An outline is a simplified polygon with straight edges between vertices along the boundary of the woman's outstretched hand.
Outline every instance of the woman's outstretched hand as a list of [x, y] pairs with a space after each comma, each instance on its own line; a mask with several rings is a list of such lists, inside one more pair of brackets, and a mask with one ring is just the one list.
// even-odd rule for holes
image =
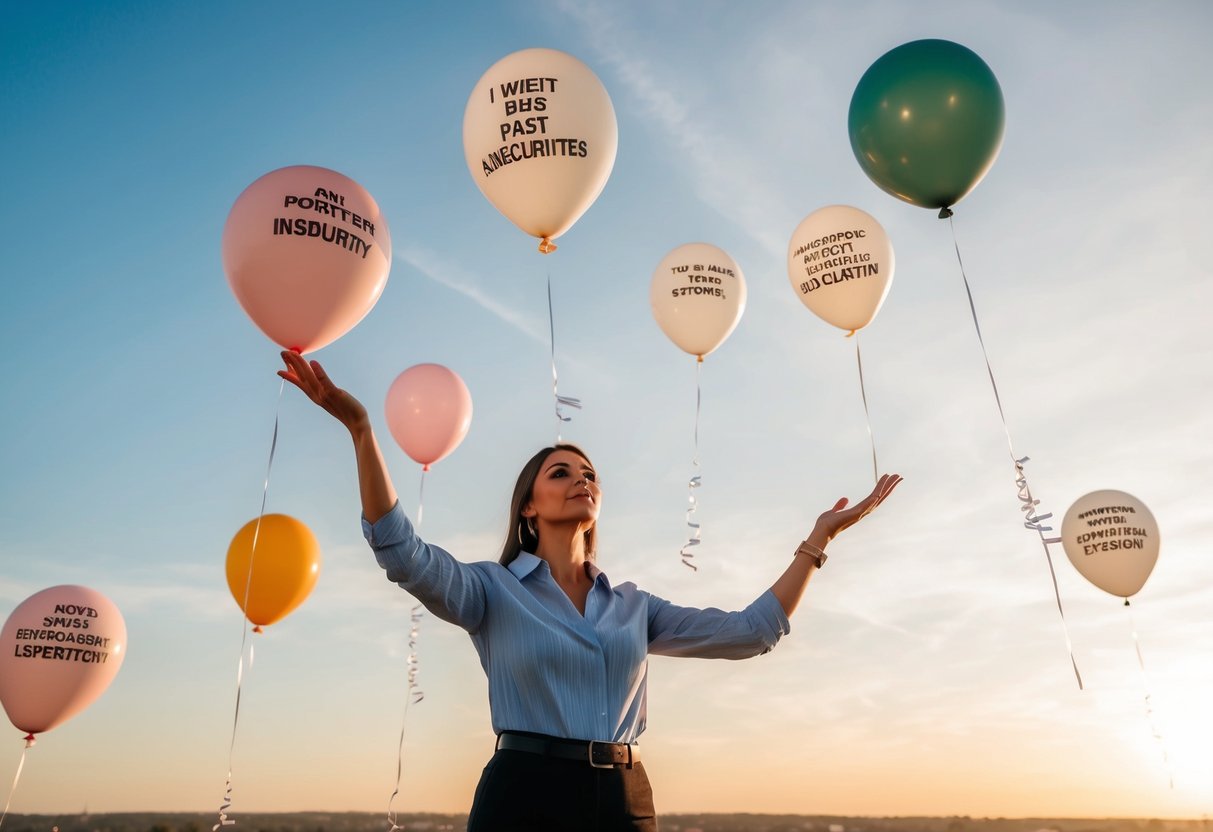
[[822, 547], [838, 534], [856, 523], [879, 506], [902, 480], [902, 476], [895, 474], [886, 474], [881, 476], [872, 492], [863, 500], [848, 508], [848, 498], [844, 497], [838, 500], [834, 506], [819, 516], [810, 539], [816, 541], [816, 545]]
[[353, 433], [370, 425], [366, 408], [353, 396], [334, 384], [317, 361], [307, 361], [299, 354], [292, 351], [282, 351], [282, 357], [287, 369], [278, 371], [278, 375], [300, 389], [314, 402], [336, 418]]
[[[812, 531], [803, 545], [809, 546], [807, 553], [811, 555], [814, 548], [823, 556], [825, 547], [837, 534], [856, 523], [880, 505], [901, 481], [901, 476], [896, 474], [882, 475], [870, 495], [848, 509], [848, 499], [844, 497], [838, 500], [833, 507], [820, 515]], [[771, 591], [781, 605], [786, 615], [790, 616], [798, 605], [813, 569], [813, 564], [820, 564], [821, 560], [794, 556], [791, 564], [771, 587]], [[797, 549], [798, 556], [803, 550]]]

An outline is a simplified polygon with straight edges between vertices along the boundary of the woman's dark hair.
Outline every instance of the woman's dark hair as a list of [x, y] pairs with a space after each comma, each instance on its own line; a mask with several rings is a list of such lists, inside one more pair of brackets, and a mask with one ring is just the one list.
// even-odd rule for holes
[[[499, 562], [503, 565], [508, 565], [524, 550], [533, 552], [538, 547], [538, 537], [531, 531], [521, 511], [532, 498], [534, 486], [544, 462], [554, 452], [563, 450], [577, 454], [589, 462], [588, 456], [577, 446], [566, 443], [559, 443], [540, 450], [524, 465], [519, 474], [510, 505], [507, 536]], [[595, 524], [584, 532], [586, 554], [592, 561], [596, 553], [597, 535], [597, 525]]]

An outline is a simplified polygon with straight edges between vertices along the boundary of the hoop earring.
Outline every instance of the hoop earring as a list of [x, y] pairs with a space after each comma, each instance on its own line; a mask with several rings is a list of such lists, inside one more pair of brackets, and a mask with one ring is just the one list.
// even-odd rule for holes
[[523, 530], [524, 526], [531, 537], [538, 541], [537, 531], [530, 517], [521, 518], [517, 528], [517, 536], [520, 546], [525, 547], [526, 543], [523, 536]]

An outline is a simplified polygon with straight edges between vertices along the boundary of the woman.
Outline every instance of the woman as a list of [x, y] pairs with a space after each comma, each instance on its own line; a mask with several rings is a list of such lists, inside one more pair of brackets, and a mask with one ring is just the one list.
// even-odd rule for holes
[[388, 578], [415, 595], [432, 613], [469, 631], [488, 679], [491, 714], [498, 745], [477, 787], [469, 819], [468, 832], [515, 830], [657, 830], [652, 795], [635, 740], [645, 728], [647, 654], [739, 659], [767, 652], [789, 628], [788, 621], [812, 573], [825, 561], [828, 541], [877, 507], [901, 480], [897, 475], [883, 475], [871, 495], [850, 509], [846, 497], [822, 514], [782, 575], [757, 600], [740, 612], [678, 607], [629, 583], [613, 585], [595, 563], [596, 524], [602, 494], [593, 465], [577, 447], [563, 444], [537, 452], [520, 473], [511, 504], [509, 535], [499, 562], [464, 563], [418, 537], [400, 507], [364, 407], [353, 396], [335, 386], [318, 363], [284, 351], [285, 371], [278, 372], [346, 426], [355, 444], [365, 534]]

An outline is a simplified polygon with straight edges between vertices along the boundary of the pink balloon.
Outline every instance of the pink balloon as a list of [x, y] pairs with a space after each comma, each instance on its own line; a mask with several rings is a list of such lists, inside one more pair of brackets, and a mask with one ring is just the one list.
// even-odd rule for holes
[[223, 263], [231, 289], [245, 312], [270, 339], [283, 347], [305, 353], [320, 349], [352, 329], [374, 306], [386, 285], [391, 261], [391, 244], [388, 226], [372, 196], [356, 182], [332, 170], [311, 166], [291, 166], [272, 171], [252, 183], [237, 199], [230, 212], [221, 237]]
[[62, 585], [42, 590], [22, 602], [11, 614], [0, 632], [0, 700], [13, 726], [32, 735], [52, 729], [84, 709], [104, 692], [119, 670], [126, 652], [126, 627], [119, 609], [103, 594], [82, 586]]
[[385, 414], [389, 428], [395, 440], [408, 455], [428, 470], [430, 465], [450, 454], [466, 436], [472, 416], [472, 400], [467, 387], [458, 375], [444, 366], [436, 364], [420, 364], [409, 368], [399, 375], [389, 389], [385, 404]]

